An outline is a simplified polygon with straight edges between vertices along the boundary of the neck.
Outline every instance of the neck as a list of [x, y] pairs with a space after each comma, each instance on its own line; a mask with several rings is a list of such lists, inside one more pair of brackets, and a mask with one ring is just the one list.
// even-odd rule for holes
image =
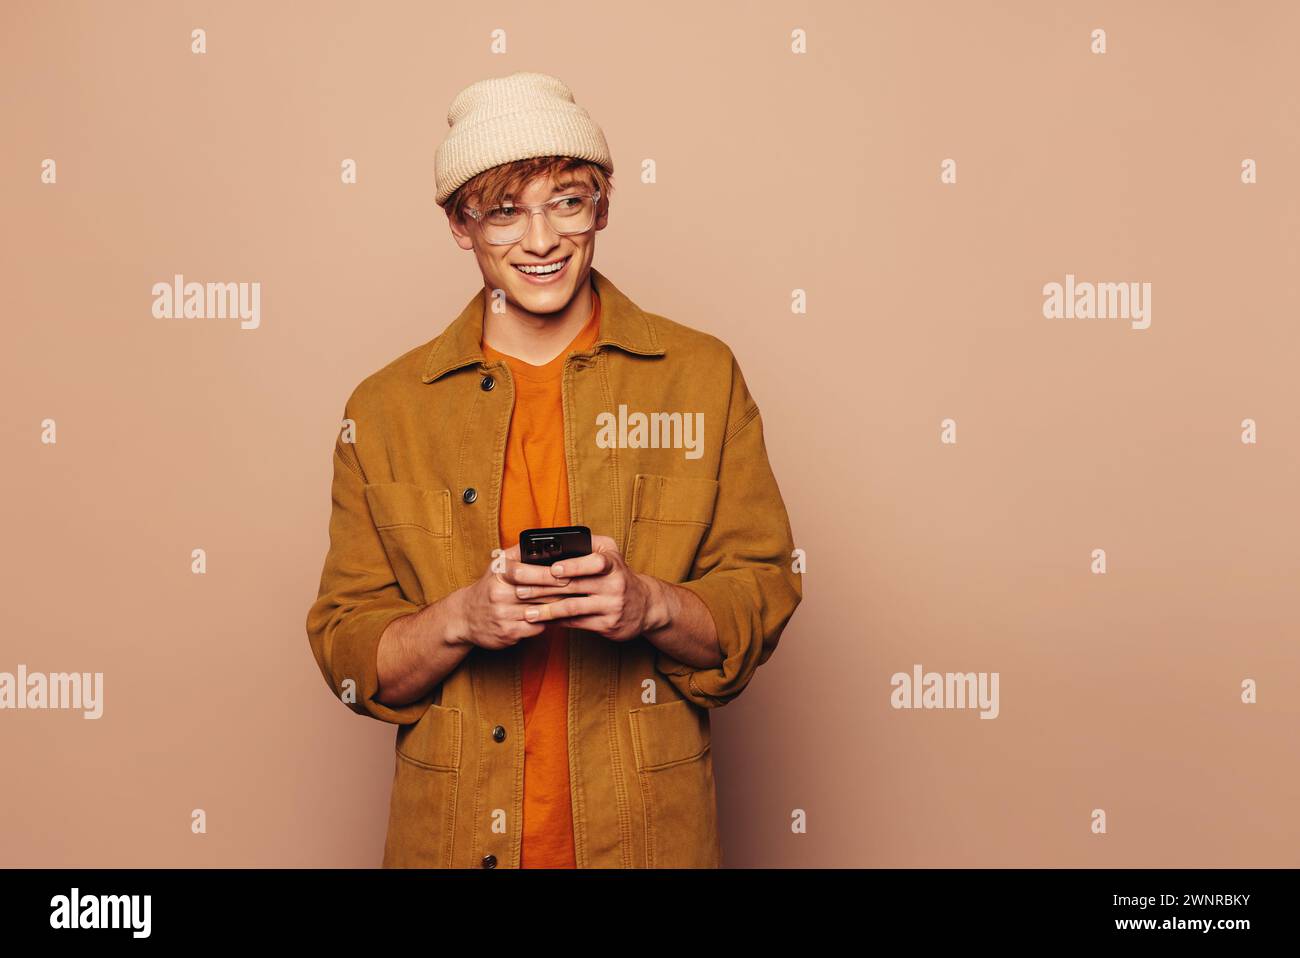
[[589, 277], [580, 283], [572, 300], [562, 309], [553, 313], [533, 313], [516, 305], [508, 299], [504, 299], [505, 311], [498, 314], [491, 309], [492, 297], [489, 289], [483, 321], [483, 341], [495, 350], [523, 360], [533, 365], [544, 365], [553, 359], [567, 346], [589, 321], [594, 307], [592, 286]]

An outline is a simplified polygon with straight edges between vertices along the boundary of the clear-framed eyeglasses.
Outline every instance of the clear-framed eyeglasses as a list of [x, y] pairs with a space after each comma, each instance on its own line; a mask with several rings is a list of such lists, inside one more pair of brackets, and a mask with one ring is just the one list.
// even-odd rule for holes
[[594, 223], [595, 213], [601, 194], [600, 190], [590, 191], [575, 191], [536, 205], [518, 204], [509, 201], [486, 210], [466, 208], [466, 212], [476, 221], [485, 240], [492, 245], [505, 245], [517, 242], [524, 236], [536, 211], [544, 211], [548, 222], [554, 231], [560, 234], [572, 234], [586, 232]]

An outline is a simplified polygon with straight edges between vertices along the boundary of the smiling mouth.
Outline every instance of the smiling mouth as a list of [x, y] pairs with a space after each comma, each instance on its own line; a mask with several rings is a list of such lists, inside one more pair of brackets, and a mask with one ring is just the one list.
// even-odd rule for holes
[[561, 259], [542, 264], [511, 264], [517, 271], [533, 280], [543, 280], [556, 275], [562, 272], [571, 258], [571, 254]]

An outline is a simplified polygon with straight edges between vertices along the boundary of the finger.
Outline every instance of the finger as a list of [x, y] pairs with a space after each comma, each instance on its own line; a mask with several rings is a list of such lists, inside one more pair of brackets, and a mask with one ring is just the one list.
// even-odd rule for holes
[[532, 598], [519, 600], [521, 608], [525, 608], [530, 605], [541, 604], [552, 604], [566, 597], [566, 595], [552, 595], [554, 596]]
[[492, 558], [489, 564], [489, 569], [498, 582], [506, 583], [508, 579], [509, 568], [510, 562], [519, 559], [519, 548], [517, 544], [503, 551], [494, 549]]
[[543, 623], [552, 621], [554, 617], [550, 610], [554, 607], [558, 602], [548, 603], [531, 604], [522, 606], [524, 610], [523, 616], [526, 621], [536, 623]]
[[508, 629], [511, 636], [516, 639], [520, 639], [535, 636], [545, 631], [545, 624], [540, 622], [535, 623], [522, 620], [513, 624], [512, 622]]
[[533, 585], [554, 586], [567, 584], [567, 579], [558, 579], [552, 575], [550, 567], [535, 565], [519, 562], [511, 562], [505, 578], [513, 585]]
[[609, 620], [605, 615], [593, 614], [566, 617], [563, 622], [566, 627], [574, 629], [581, 629], [601, 633], [603, 629], [607, 627]]
[[541, 622], [557, 620], [572, 616], [589, 615], [603, 611], [609, 605], [604, 597], [597, 596], [566, 597], [548, 604], [530, 605], [525, 608], [525, 617], [528, 621]]
[[578, 582], [574, 582], [561, 586], [515, 586], [513, 591], [516, 598], [521, 601], [536, 601], [548, 596], [581, 595], [590, 594], [592, 590], [590, 586], [596, 580], [584, 579]]
[[594, 552], [590, 554], [572, 559], [566, 559], [552, 564], [549, 569], [555, 577], [566, 579], [581, 576], [590, 576], [603, 574], [613, 567], [613, 560], [607, 552]]

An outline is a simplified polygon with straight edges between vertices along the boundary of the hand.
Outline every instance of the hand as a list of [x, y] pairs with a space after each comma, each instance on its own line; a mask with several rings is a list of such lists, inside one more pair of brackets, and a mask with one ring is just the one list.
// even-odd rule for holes
[[539, 603], [525, 613], [533, 623], [562, 620], [564, 625], [593, 632], [613, 641], [625, 641], [667, 624], [668, 619], [661, 582], [653, 577], [631, 570], [611, 537], [593, 534], [591, 554], [577, 558], [561, 560], [549, 566], [524, 566], [519, 575], [520, 585], [515, 589], [518, 599]]
[[[517, 543], [493, 559], [479, 581], [456, 592], [455, 621], [450, 640], [453, 644], [466, 644], [494, 650], [512, 647], [524, 638], [537, 635], [544, 631], [544, 621], [532, 622], [525, 620], [524, 612], [535, 604], [520, 600], [515, 591], [520, 583], [533, 583], [544, 586], [556, 586], [562, 582], [551, 575], [547, 567], [527, 565], [520, 562], [520, 549]], [[505, 572], [496, 572], [492, 567], [505, 560]]]

